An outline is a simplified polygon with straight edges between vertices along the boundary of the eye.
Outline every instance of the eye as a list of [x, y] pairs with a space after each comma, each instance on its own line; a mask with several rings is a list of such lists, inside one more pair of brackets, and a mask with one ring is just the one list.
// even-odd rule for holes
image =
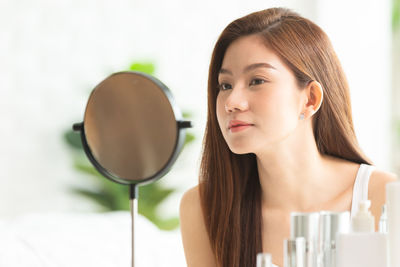
[[251, 85], [257, 85], [262, 84], [266, 82], [267, 81], [262, 79], [256, 78], [252, 80], [250, 84]]
[[232, 86], [230, 84], [226, 83], [222, 83], [218, 85], [219, 90], [223, 91], [225, 90], [232, 89]]

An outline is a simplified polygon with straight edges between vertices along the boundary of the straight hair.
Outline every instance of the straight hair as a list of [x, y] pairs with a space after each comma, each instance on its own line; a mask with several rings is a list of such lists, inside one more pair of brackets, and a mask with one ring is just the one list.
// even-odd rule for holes
[[218, 266], [223, 267], [256, 267], [256, 254], [262, 251], [262, 232], [261, 191], [255, 154], [235, 154], [231, 152], [221, 132], [216, 115], [216, 101], [218, 93], [218, 73], [221, 67], [225, 52], [229, 45], [239, 38], [250, 35], [259, 35], [264, 41], [267, 48], [272, 49], [293, 72], [300, 88], [304, 88], [310, 81], [318, 81], [323, 87], [324, 100], [318, 112], [314, 114], [312, 122], [313, 132], [317, 147], [321, 154], [329, 155], [357, 163], [371, 164], [359, 147], [354, 130], [352, 119], [349, 90], [347, 80], [329, 39], [319, 26], [309, 20], [286, 8], [271, 8], [249, 14], [230, 23], [219, 36], [214, 48], [209, 68], [208, 87], [208, 103], [207, 120], [204, 137], [199, 175], [199, 185], [201, 204], [210, 243]]

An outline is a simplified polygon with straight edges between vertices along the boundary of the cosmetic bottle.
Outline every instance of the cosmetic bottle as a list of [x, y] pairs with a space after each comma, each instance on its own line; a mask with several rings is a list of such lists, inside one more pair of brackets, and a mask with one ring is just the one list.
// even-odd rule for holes
[[290, 240], [295, 240], [299, 237], [305, 237], [305, 267], [318, 267], [318, 249], [319, 227], [319, 218], [320, 216], [318, 212], [302, 213], [304, 212], [291, 212], [291, 221]]
[[298, 237], [295, 239], [288, 239], [284, 240], [284, 267], [306, 267], [306, 239], [303, 237]]
[[386, 185], [386, 194], [387, 216], [387, 225], [388, 237], [389, 255], [388, 259], [390, 267], [400, 267], [400, 182], [391, 182]]
[[272, 267], [272, 258], [270, 253], [258, 253], [257, 256], [257, 267]]
[[318, 258], [318, 267], [336, 267], [336, 238], [338, 233], [348, 233], [350, 228], [350, 214], [348, 211], [342, 212], [324, 211], [320, 211], [320, 226]]
[[386, 205], [385, 203], [382, 207], [381, 216], [380, 215], [379, 226], [379, 232], [382, 233], [387, 233], [387, 210]]
[[352, 220], [351, 229], [350, 233], [338, 233], [336, 240], [337, 245], [336, 250], [336, 267], [387, 267], [387, 236], [386, 234], [374, 232], [375, 227], [374, 218], [369, 211], [370, 201], [360, 201], [359, 210]]

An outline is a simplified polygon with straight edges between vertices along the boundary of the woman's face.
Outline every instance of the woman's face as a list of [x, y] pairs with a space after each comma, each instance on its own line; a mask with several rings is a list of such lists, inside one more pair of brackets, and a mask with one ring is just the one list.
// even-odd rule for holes
[[[217, 118], [223, 135], [231, 151], [238, 154], [255, 153], [275, 148], [295, 133], [303, 107], [302, 102], [302, 91], [298, 87], [295, 77], [291, 71], [272, 50], [267, 48], [260, 37], [256, 35], [252, 35], [236, 39], [226, 50], [218, 78], [219, 90], [216, 106]], [[230, 123], [236, 124], [235, 120], [241, 121], [249, 126], [230, 127]]]

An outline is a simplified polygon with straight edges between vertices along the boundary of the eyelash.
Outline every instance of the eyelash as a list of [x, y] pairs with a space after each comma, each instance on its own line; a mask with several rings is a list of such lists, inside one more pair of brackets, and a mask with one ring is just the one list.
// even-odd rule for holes
[[[262, 83], [253, 84], [256, 85], [260, 85], [267, 82], [265, 79], [255, 78], [254, 80], [253, 78], [250, 85], [252, 85], [252, 82], [255, 81], [262, 81]], [[229, 90], [227, 89], [223, 89], [223, 85], [229, 84], [227, 83], [220, 83], [222, 84], [218, 84], [218, 89], [222, 91]]]

